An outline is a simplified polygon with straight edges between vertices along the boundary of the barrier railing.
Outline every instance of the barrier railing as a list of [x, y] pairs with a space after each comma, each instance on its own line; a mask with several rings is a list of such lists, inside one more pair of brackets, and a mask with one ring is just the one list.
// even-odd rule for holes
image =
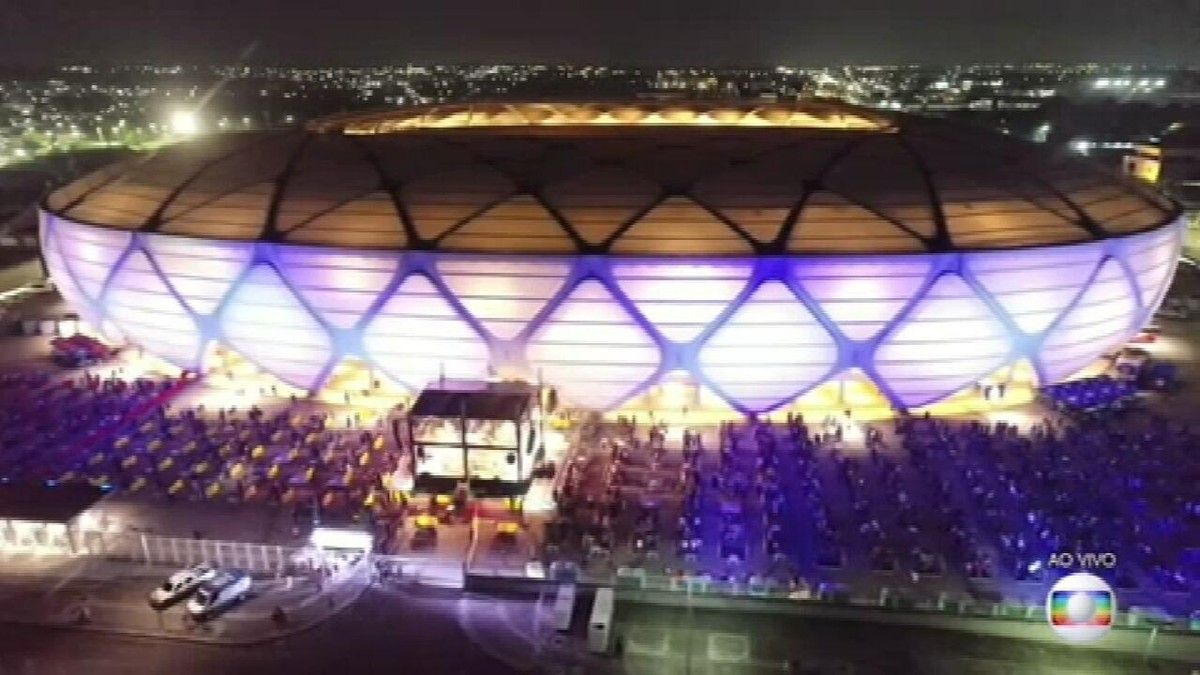
[[[641, 568], [620, 567], [611, 575], [582, 574], [575, 567], [567, 577], [557, 574], [553, 564], [543, 576], [520, 575], [519, 580], [543, 579], [549, 583], [575, 582], [592, 586], [613, 586], [619, 590], [630, 591], [628, 598], [637, 602], [641, 592], [693, 597], [758, 599], [796, 607], [819, 606], [934, 616], [958, 616], [967, 618], [1039, 623], [1046, 622], [1046, 605], [1004, 601], [998, 602], [982, 601], [968, 595], [943, 591], [928, 597], [915, 597], [902, 589], [882, 588], [878, 595], [869, 597], [851, 594], [842, 585], [822, 584], [815, 587], [795, 587], [765, 578], [749, 580], [743, 583], [700, 576], [652, 574]], [[1200, 636], [1200, 612], [1188, 618], [1177, 618], [1165, 624], [1159, 616], [1135, 611], [1119, 611], [1114, 618], [1114, 625]], [[500, 582], [519, 579], [507, 571], [495, 573], [486, 566], [476, 565], [466, 570], [472, 577], [488, 577]]]
[[307, 554], [305, 549], [229, 541], [164, 537], [133, 532], [111, 533], [84, 531], [76, 534], [76, 551], [81, 554], [115, 560], [140, 563], [150, 566], [187, 566], [202, 562], [237, 568], [256, 574], [282, 575], [291, 573], [303, 564]]
[[[815, 587], [793, 587], [768, 579], [753, 579], [745, 583], [732, 582], [704, 576], [671, 576], [649, 573], [639, 568], [619, 568], [608, 583], [628, 591], [653, 591], [701, 596], [758, 598], [795, 603], [860, 608], [873, 608], [889, 611], [936, 614], [1042, 623], [1046, 621], [1045, 604], [1028, 604], [1017, 602], [993, 602], [979, 601], [963, 594], [941, 592], [932, 597], [914, 597], [898, 589], [882, 588], [878, 596], [870, 597], [856, 596], [837, 585], [819, 585]], [[1178, 618], [1166, 625], [1157, 617], [1135, 611], [1118, 611], [1114, 619], [1114, 625], [1200, 634], [1200, 615], [1187, 618]]]

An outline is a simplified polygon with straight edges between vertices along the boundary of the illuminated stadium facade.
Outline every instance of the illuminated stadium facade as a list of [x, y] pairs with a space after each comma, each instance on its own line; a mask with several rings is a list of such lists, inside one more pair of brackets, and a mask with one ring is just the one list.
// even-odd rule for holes
[[214, 344], [229, 348], [283, 381], [308, 391], [323, 387], [339, 362], [354, 358], [413, 391], [438, 378], [541, 378], [577, 406], [609, 410], [639, 400], [664, 382], [687, 382], [714, 402], [746, 412], [777, 409], [850, 373], [869, 382], [889, 404], [910, 409], [944, 399], [1020, 362], [1042, 382], [1063, 380], [1121, 344], [1150, 317], [1169, 285], [1180, 247], [1181, 223], [1176, 205], [1073, 158], [1054, 156], [1018, 141], [929, 120], [889, 118], [838, 104], [501, 104], [496, 102], [324, 119], [304, 131], [214, 136], [98, 172], [49, 196], [43, 205], [42, 250], [62, 294], [85, 320], [112, 337], [122, 335], [181, 368], [200, 369]]

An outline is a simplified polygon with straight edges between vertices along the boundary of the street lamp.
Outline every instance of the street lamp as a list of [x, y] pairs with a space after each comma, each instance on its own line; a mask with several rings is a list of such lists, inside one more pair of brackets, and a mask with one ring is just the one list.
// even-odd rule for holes
[[199, 123], [195, 113], [191, 111], [183, 110], [179, 110], [172, 114], [170, 122], [171, 129], [176, 133], [182, 135], [193, 135], [199, 132]]

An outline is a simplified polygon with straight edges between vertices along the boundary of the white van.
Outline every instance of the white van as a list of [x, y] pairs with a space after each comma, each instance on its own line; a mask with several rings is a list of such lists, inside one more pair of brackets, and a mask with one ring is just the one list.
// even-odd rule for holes
[[251, 589], [251, 578], [248, 573], [237, 570], [224, 570], [219, 572], [212, 578], [202, 584], [188, 602], [187, 611], [194, 618], [200, 620], [209, 618], [217, 611], [228, 607], [245, 599]]

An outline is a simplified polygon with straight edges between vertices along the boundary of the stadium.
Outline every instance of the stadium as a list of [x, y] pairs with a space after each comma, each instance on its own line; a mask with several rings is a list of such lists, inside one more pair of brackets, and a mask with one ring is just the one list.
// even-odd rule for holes
[[517, 379], [547, 383], [574, 407], [600, 410], [671, 406], [764, 412], [819, 402], [841, 407], [865, 401], [910, 410], [969, 393], [983, 383], [1051, 383], [1070, 377], [1121, 345], [1149, 319], [1170, 284], [1181, 242], [1182, 222], [1177, 206], [1075, 157], [1055, 155], [1021, 141], [936, 120], [891, 116], [837, 103], [681, 102], [643, 101], [630, 103], [483, 103], [344, 115], [292, 131], [215, 135], [108, 167], [47, 196], [42, 205], [42, 253], [59, 290], [84, 321], [112, 340], [128, 340], [180, 368], [204, 372], [216, 358], [239, 358], [305, 393], [328, 389], [348, 363], [413, 393], [436, 379]]

